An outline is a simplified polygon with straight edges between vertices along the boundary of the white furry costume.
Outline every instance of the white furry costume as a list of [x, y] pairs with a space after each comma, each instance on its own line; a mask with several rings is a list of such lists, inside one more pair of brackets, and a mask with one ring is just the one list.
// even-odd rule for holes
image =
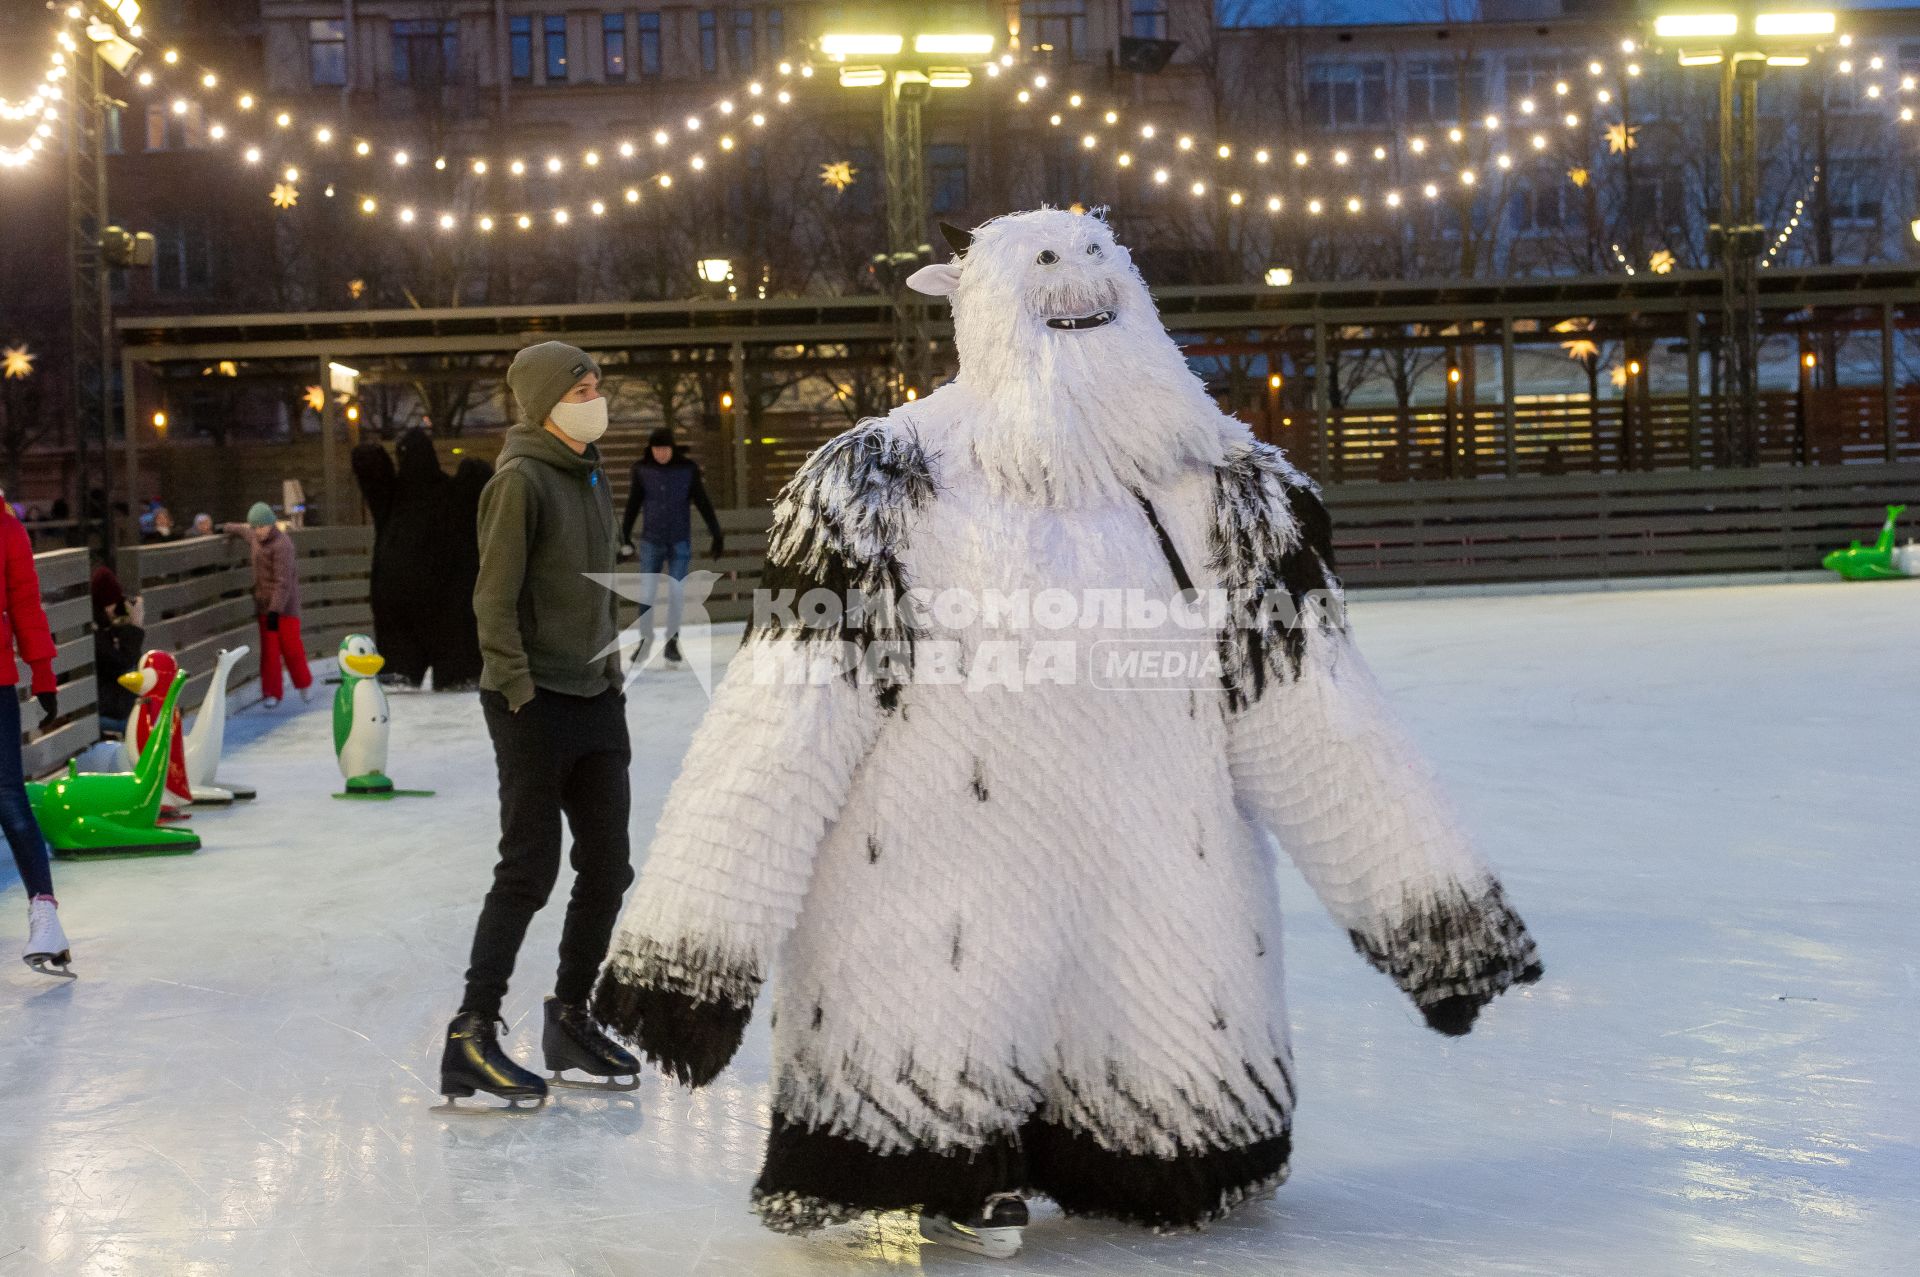
[[[924, 268], [915, 287], [952, 296], [961, 373], [953, 384], [826, 444], [777, 501], [766, 588], [859, 592], [865, 606], [840, 617], [798, 611], [759, 618], [690, 746], [595, 997], [598, 1016], [683, 1080], [705, 1084], [735, 1052], [761, 982], [776, 972], [773, 1127], [754, 1206], [771, 1227], [800, 1231], [876, 1208], [970, 1214], [990, 1192], [1028, 1188], [1071, 1211], [1169, 1227], [1202, 1224], [1286, 1176], [1294, 1085], [1284, 1006], [1273, 840], [1290, 854], [1364, 957], [1396, 980], [1440, 1031], [1459, 1034], [1497, 993], [1541, 974], [1534, 945], [1395, 724], [1337, 615], [1291, 625], [1261, 605], [1336, 593], [1326, 513], [1307, 479], [1212, 403], [1159, 322], [1145, 286], [1101, 219], [1042, 210], [986, 223], [957, 262]], [[950, 607], [902, 607], [900, 591], [1134, 591], [1164, 601], [1176, 593], [1176, 571], [1234, 593], [1236, 613], [1198, 639], [1215, 662], [1208, 688], [1168, 692], [1143, 675], [1096, 687], [1084, 657], [1100, 641], [1194, 642], [1195, 630], [1127, 628], [1123, 616], [1086, 608], [1063, 636], [1075, 644], [1080, 677], [1012, 688], [1004, 643], [1030, 654], [1063, 634]], [[811, 682], [769, 677], [809, 667]]]

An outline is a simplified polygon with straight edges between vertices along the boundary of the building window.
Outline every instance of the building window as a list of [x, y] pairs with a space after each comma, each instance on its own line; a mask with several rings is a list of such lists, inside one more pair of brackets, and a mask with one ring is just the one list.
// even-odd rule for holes
[[205, 290], [210, 282], [211, 243], [206, 226], [203, 222], [175, 220], [158, 222], [155, 232], [155, 257], [153, 269], [153, 285], [156, 292], [178, 294]]
[[511, 79], [515, 82], [526, 83], [532, 79], [532, 19], [526, 15], [509, 18], [509, 70]]
[[568, 78], [567, 17], [563, 14], [548, 14], [543, 19], [545, 78], [548, 83], [565, 83]]
[[1411, 123], [1454, 123], [1478, 113], [1485, 99], [1483, 69], [1477, 60], [1440, 58], [1413, 60], [1404, 69], [1406, 92], [1406, 119]]
[[1830, 192], [1828, 196], [1834, 219], [1840, 223], [1873, 224], [1880, 222], [1886, 182], [1886, 171], [1882, 164], [1873, 160], [1857, 159], [1839, 159], [1831, 162]]
[[754, 12], [750, 9], [735, 9], [732, 14], [732, 32], [731, 69], [736, 72], [751, 72], [755, 66], [754, 27]]
[[338, 19], [321, 19], [308, 21], [310, 80], [314, 87], [343, 87], [347, 81], [347, 71], [344, 21]]
[[1561, 59], [1551, 55], [1525, 55], [1508, 57], [1505, 62], [1505, 88], [1508, 96], [1516, 98], [1529, 95], [1543, 95], [1551, 93], [1553, 84], [1562, 77]]
[[110, 104], [103, 108], [102, 123], [102, 143], [105, 153], [115, 155], [124, 153], [123, 119], [122, 106]]
[[1307, 121], [1310, 125], [1326, 128], [1382, 125], [1387, 121], [1385, 63], [1377, 61], [1363, 62], [1310, 62], [1306, 68]]
[[624, 14], [606, 14], [603, 18], [603, 78], [609, 81], [624, 80], [627, 76], [627, 38]]
[[657, 13], [641, 13], [636, 15], [638, 44], [637, 48], [639, 73], [644, 76], [658, 76], [661, 72], [661, 16]]
[[702, 73], [706, 75], [718, 74], [718, 14], [713, 10], [700, 11], [698, 19], [699, 52]]
[[767, 8], [764, 18], [766, 49], [770, 57], [777, 58], [784, 53], [784, 17], [782, 8]]
[[1131, 0], [1130, 33], [1134, 37], [1146, 39], [1166, 39], [1168, 30], [1168, 13], [1167, 0]]
[[935, 144], [927, 147], [926, 163], [931, 211], [936, 214], [958, 213], [968, 205], [968, 186], [967, 149], [964, 144]]
[[1027, 49], [1040, 60], [1056, 63], [1071, 62], [1089, 53], [1086, 26], [1086, 0], [1023, 0], [1021, 21], [1022, 38]]
[[1516, 189], [1510, 209], [1510, 225], [1517, 234], [1534, 234], [1558, 231], [1567, 224], [1568, 216], [1566, 193], [1567, 185], [1556, 169], [1541, 168], [1535, 171]]
[[145, 149], [150, 152], [181, 150], [197, 147], [202, 144], [203, 113], [199, 102], [188, 102], [185, 112], [175, 112], [169, 103], [155, 103], [148, 104], [146, 111], [146, 138]]
[[416, 20], [397, 20], [391, 23], [394, 79], [397, 83], [430, 86], [442, 85], [450, 82], [457, 63], [457, 23], [450, 21]]

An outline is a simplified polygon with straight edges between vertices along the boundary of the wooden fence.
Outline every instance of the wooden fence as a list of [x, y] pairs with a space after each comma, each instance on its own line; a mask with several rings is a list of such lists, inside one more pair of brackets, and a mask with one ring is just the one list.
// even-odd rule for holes
[[[1496, 403], [1355, 407], [1333, 412], [1324, 431], [1310, 410], [1244, 414], [1259, 436], [1286, 448], [1296, 462], [1330, 484], [1684, 470], [1724, 464], [1731, 445], [1710, 401], [1691, 401], [1684, 394], [1593, 400], [1578, 395], [1516, 396], [1510, 433], [1505, 406]], [[1887, 404], [1879, 387], [1767, 392], [1760, 397], [1756, 441], [1760, 464], [1825, 466], [1885, 463], [1888, 459]], [[1895, 394], [1892, 448], [1898, 461], [1920, 461], [1920, 390], [1909, 388]]]
[[[1338, 568], [1346, 584], [1355, 588], [1642, 577], [1817, 569], [1825, 551], [1876, 535], [1887, 504], [1920, 500], [1920, 463], [1891, 465], [1609, 474], [1408, 484], [1376, 482], [1327, 485], [1323, 491], [1334, 519]], [[695, 566], [729, 573], [713, 590], [707, 609], [716, 621], [749, 617], [771, 511], [724, 511], [728, 556], [718, 562], [696, 559]]]
[[[122, 548], [117, 571], [126, 594], [145, 597], [147, 648], [170, 651], [190, 677], [178, 703], [182, 712], [198, 706], [205, 697], [218, 650], [245, 644], [251, 649], [231, 675], [238, 686], [259, 675], [259, 646], [252, 599], [249, 548], [240, 538], [213, 535], [170, 544]], [[60, 717], [51, 731], [27, 733], [22, 753], [28, 776], [49, 773], [99, 738], [87, 551], [75, 548], [36, 555], [43, 595], [58, 651], [54, 669], [60, 679]], [[370, 527], [300, 529], [291, 533], [300, 575], [303, 641], [311, 658], [330, 656], [346, 633], [371, 627], [368, 587], [372, 533]], [[23, 707], [23, 722], [38, 721], [38, 709]]]

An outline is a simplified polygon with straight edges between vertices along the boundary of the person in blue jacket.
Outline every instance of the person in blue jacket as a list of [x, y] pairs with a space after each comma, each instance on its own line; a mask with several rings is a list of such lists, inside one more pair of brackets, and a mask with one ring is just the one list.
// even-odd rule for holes
[[[700, 467], [673, 441], [672, 430], [662, 427], [651, 432], [647, 450], [632, 468], [622, 530], [622, 543], [634, 546], [642, 574], [663, 574], [668, 580], [669, 599], [664, 658], [676, 664], [682, 659], [677, 639], [682, 619], [685, 580], [691, 560], [691, 509], [698, 508], [711, 537], [711, 556], [717, 558], [723, 553], [724, 540], [717, 516], [703, 483]], [[654, 607], [658, 583], [657, 578], [641, 601], [642, 646], [635, 663], [645, 659], [654, 638]], [[633, 541], [634, 520], [643, 515], [639, 542]]]

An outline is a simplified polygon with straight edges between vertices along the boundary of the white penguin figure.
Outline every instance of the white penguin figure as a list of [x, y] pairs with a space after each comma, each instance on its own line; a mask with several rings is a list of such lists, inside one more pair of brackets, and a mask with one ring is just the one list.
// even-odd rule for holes
[[227, 718], [227, 686], [232, 667], [251, 650], [245, 644], [220, 652], [205, 699], [185, 740], [185, 760], [189, 781], [197, 800], [202, 791], [217, 787], [229, 791], [234, 798], [251, 799], [256, 792], [247, 786], [222, 785], [216, 777], [224, 746], [224, 730]]
[[393, 785], [386, 773], [389, 731], [388, 702], [376, 676], [384, 663], [372, 639], [364, 634], [352, 634], [343, 639], [337, 654], [341, 680], [334, 702], [334, 744], [348, 795], [392, 793]]

